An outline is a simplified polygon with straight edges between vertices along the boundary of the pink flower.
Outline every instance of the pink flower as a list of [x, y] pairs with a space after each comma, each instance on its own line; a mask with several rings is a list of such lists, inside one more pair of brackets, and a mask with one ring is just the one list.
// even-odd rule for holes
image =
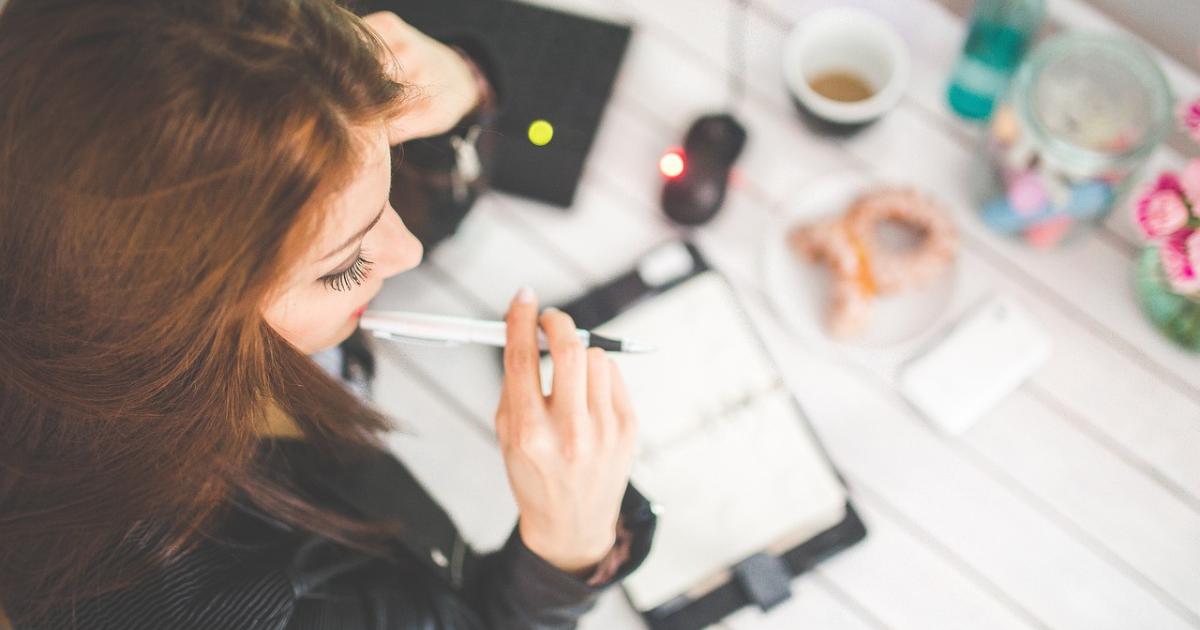
[[1159, 177], [1153, 186], [1154, 190], [1168, 190], [1182, 194], [1183, 190], [1182, 185], [1176, 174], [1170, 171], [1164, 171]]
[[1195, 270], [1200, 271], [1200, 230], [1190, 232], [1184, 240], [1184, 249], [1187, 255], [1190, 266]]
[[1197, 210], [1196, 206], [1200, 201], [1200, 159], [1196, 159], [1189, 162], [1181, 173], [1179, 179], [1180, 185], [1189, 202], [1191, 203], [1193, 211], [1197, 216], [1200, 216], [1200, 211]]
[[1186, 226], [1190, 216], [1188, 209], [1178, 192], [1168, 189], [1151, 188], [1143, 193], [1137, 200], [1135, 214], [1138, 225], [1148, 238], [1152, 239], [1168, 236]]
[[1200, 142], [1200, 98], [1189, 102], [1182, 102], [1179, 107], [1178, 116], [1183, 126], [1197, 142]]
[[1180, 231], [1170, 235], [1161, 242], [1159, 248], [1160, 259], [1165, 273], [1170, 284], [1175, 291], [1182, 293], [1192, 293], [1200, 291], [1200, 267], [1194, 263], [1200, 262], [1200, 256], [1196, 250], [1200, 249], [1200, 240], [1197, 236], [1200, 232], [1190, 231]]

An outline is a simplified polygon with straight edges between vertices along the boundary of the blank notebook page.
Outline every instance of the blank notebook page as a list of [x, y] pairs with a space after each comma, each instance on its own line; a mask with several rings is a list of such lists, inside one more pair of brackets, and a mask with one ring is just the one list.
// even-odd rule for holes
[[644, 355], [609, 354], [622, 370], [639, 420], [639, 445], [632, 475], [633, 484], [662, 509], [653, 546], [647, 561], [623, 583], [636, 609], [646, 612], [682, 594], [697, 596], [728, 579], [729, 567], [762, 550], [782, 552], [841, 522], [845, 515], [846, 491], [811, 433], [802, 414], [722, 276], [710, 271], [696, 276], [662, 294], [637, 305], [596, 330], [603, 335], [635, 339], [656, 346], [656, 352]]

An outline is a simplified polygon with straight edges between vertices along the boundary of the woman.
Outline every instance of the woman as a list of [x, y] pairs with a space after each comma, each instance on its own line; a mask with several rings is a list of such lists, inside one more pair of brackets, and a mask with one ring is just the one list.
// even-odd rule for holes
[[[653, 521], [642, 499], [626, 487], [636, 424], [620, 375], [602, 353], [582, 349], [567, 315], [539, 311], [532, 291], [521, 290], [510, 307], [505, 381], [495, 425], [521, 518], [504, 549], [483, 557], [468, 551], [442, 511], [373, 437], [386, 423], [305, 356], [343, 341], [385, 278], [417, 265], [422, 250], [388, 203], [389, 144], [446, 130], [481, 97], [469, 63], [388, 14], [360, 20], [327, 0], [10, 0], [0, 15], [0, 433], [0, 602], [16, 628], [279, 628], [571, 628], [603, 587], [627, 574], [645, 554]], [[539, 323], [550, 339], [556, 375], [550, 397], [541, 395], [535, 334]]]

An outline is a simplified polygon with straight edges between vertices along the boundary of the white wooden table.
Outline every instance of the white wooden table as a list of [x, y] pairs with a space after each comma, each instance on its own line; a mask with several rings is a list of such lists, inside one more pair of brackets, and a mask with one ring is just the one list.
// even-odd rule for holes
[[[944, 104], [944, 83], [965, 33], [962, 21], [929, 0], [861, 0], [898, 26], [914, 54], [914, 77], [899, 108], [848, 141], [813, 136], [798, 120], [782, 85], [779, 59], [784, 35], [800, 19], [830, 0], [752, 0], [747, 10], [747, 96], [734, 109], [751, 134], [726, 205], [712, 224], [685, 234], [659, 212], [657, 160], [698, 114], [727, 109], [727, 34], [732, 0], [552, 0], [557, 7], [632, 24], [637, 28], [573, 208], [566, 212], [523, 199], [494, 193], [481, 200], [455, 237], [430, 255], [420, 268], [390, 280], [375, 306], [498, 318], [519, 286], [532, 285], [545, 304], [560, 303], [626, 269], [641, 253], [673, 237], [688, 235], [731, 280], [819, 435], [846, 478], [870, 533], [865, 541], [794, 581], [794, 598], [767, 615], [747, 608], [722, 623], [719, 628], [1109, 630], [1200, 628], [1200, 359], [1171, 347], [1144, 319], [1132, 293], [1132, 263], [1140, 245], [1123, 209], [1095, 236], [1063, 251], [1037, 253], [989, 233], [973, 214], [965, 181], [977, 130], [954, 119]], [[936, 432], [903, 401], [895, 387], [896, 367], [915, 350], [912, 344], [873, 355], [783, 327], [763, 292], [759, 255], [765, 237], [798, 190], [849, 168], [881, 182], [913, 184], [949, 204], [964, 236], [955, 296], [945, 322], [989, 294], [1002, 291], [1017, 297], [1054, 336], [1057, 351], [1036, 376], [959, 439]], [[494, 349], [433, 349], [381, 343], [377, 400], [407, 428], [390, 437], [391, 444], [433, 490], [479, 548], [496, 547], [516, 518], [491, 426], [502, 372]], [[643, 629], [644, 625], [614, 588], [582, 625], [589, 630]], [[1052, 17], [1067, 24], [1112, 28], [1103, 19], [1067, 0], [1051, 0]], [[1200, 81], [1171, 65], [1170, 76], [1180, 94], [1200, 94]], [[1155, 155], [1153, 168], [1178, 164], [1180, 157], [1165, 149]]]

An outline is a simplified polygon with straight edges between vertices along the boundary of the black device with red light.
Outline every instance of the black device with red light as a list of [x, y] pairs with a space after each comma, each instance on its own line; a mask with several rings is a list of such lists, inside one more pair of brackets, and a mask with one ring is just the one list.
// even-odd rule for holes
[[674, 179], [680, 176], [683, 172], [686, 166], [683, 154], [682, 149], [673, 149], [660, 157], [659, 168], [663, 176], [668, 179]]
[[[703, 115], [690, 125], [681, 149], [673, 149], [660, 159], [659, 168], [665, 179], [661, 201], [665, 214], [676, 223], [687, 226], [699, 225], [711, 220], [723, 203], [732, 166], [744, 147], [747, 136], [745, 128], [729, 113]], [[729, 98], [732, 111], [741, 100], [744, 92], [743, 68], [743, 43], [748, 0], [732, 0], [731, 4], [730, 29]]]
[[729, 114], [715, 114], [700, 117], [689, 128], [681, 150], [673, 150], [660, 158], [660, 170], [666, 179], [662, 193], [662, 207], [667, 216], [681, 225], [699, 225], [711, 220], [723, 203], [732, 165], [744, 147], [747, 135], [744, 127]]

